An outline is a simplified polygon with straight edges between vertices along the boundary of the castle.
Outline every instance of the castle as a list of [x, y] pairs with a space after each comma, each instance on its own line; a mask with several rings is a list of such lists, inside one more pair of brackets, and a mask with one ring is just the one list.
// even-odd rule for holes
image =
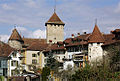
[[86, 63], [90, 63], [102, 61], [103, 60], [103, 56], [107, 54], [107, 52], [105, 49], [111, 45], [113, 45], [119, 42], [120, 36], [120, 29], [117, 29], [113, 31], [109, 34], [105, 34], [101, 33], [97, 24], [95, 24], [94, 29], [92, 33], [86, 33], [80, 34], [79, 32], [77, 36], [74, 36], [74, 34], [72, 34], [72, 37], [64, 39], [64, 29], [65, 23], [60, 19], [56, 13], [55, 11], [53, 14], [47, 22], [45, 23], [47, 35], [46, 33], [46, 39], [42, 39], [24, 38], [23, 36], [23, 39], [15, 27], [8, 41], [8, 44], [13, 48], [17, 49], [22, 56], [23, 57], [24, 57], [21, 62], [24, 67], [25, 70], [31, 72], [34, 70], [33, 66], [43, 69], [41, 68], [45, 67], [45, 66], [48, 55], [52, 53], [55, 59], [59, 61], [62, 65], [63, 70], [64, 69], [67, 69], [67, 66], [70, 65], [73, 67], [85, 67]]

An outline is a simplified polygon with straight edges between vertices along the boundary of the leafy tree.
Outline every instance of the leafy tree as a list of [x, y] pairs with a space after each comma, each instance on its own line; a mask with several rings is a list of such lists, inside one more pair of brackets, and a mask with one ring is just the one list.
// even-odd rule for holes
[[50, 74], [50, 69], [48, 67], [44, 67], [42, 71], [42, 81], [47, 81], [47, 78]]
[[53, 72], [57, 72], [60, 65], [60, 61], [59, 63], [53, 56], [53, 54], [54, 53], [50, 52], [47, 59], [47, 62], [46, 66], [50, 68], [50, 70], [55, 71]]

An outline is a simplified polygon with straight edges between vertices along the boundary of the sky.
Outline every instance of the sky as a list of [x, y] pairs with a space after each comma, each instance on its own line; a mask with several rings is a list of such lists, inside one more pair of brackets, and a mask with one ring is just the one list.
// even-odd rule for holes
[[[64, 31], [65, 38], [70, 37], [71, 37], [71, 34], [73, 34], [77, 35], [77, 33], [83, 34], [81, 33], [85, 32], [90, 33], [92, 32], [95, 25], [95, 19], [97, 19], [97, 24], [101, 32], [108, 33], [113, 30], [116, 29], [120, 28], [120, 0], [56, 0], [56, 12], [60, 18], [65, 24]], [[46, 38], [46, 30], [45, 23], [52, 15], [54, 11], [55, 0], [0, 0], [0, 40], [7, 42], [15, 26], [21, 35], [22, 36], [29, 38]]]

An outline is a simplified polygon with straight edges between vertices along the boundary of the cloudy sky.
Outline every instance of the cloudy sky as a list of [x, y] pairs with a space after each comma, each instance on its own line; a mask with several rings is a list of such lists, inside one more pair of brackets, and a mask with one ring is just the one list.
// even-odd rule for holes
[[[120, 0], [56, 0], [57, 2], [57, 7], [56, 11], [61, 20], [66, 23], [65, 28], [65, 38], [68, 37], [70, 37], [72, 33], [77, 34], [79, 31], [79, 33], [88, 32], [88, 33], [92, 32], [95, 24], [95, 20], [97, 17], [97, 23], [101, 31], [101, 32], [108, 33], [116, 28], [120, 28]], [[55, 0], [0, 0], [0, 40], [5, 41], [8, 39], [13, 29], [14, 29], [14, 25], [16, 26], [20, 34], [25, 37], [34, 38], [45, 38], [46, 34], [45, 29], [46, 31], [45, 24], [45, 23], [50, 17], [53, 13], [54, 9]]]

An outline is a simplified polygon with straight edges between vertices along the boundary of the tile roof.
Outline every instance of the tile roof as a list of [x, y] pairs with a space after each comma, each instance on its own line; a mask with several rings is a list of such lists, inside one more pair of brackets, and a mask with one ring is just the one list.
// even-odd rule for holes
[[8, 57], [11, 53], [11, 52], [15, 50], [15, 49], [11, 47], [7, 44], [0, 41], [0, 57]]
[[102, 45], [104, 46], [112, 44], [116, 42], [115, 38], [114, 40], [115, 36], [114, 34], [104, 34], [103, 36], [105, 40], [104, 44]]
[[89, 39], [89, 43], [104, 42], [104, 38], [97, 25], [95, 25], [94, 29], [92, 33], [92, 34]]
[[65, 23], [63, 23], [56, 13], [55, 11], [52, 16], [50, 18], [45, 24], [45, 25], [50, 24], [60, 24], [65, 25]]
[[24, 44], [25, 45], [29, 46], [34, 43], [37, 42], [44, 43], [45, 44], [46, 43], [46, 39], [41, 39], [29, 38], [23, 38]]
[[32, 43], [28, 48], [27, 46], [27, 50], [38, 51], [40, 51], [45, 50], [48, 46], [48, 44], [43, 43], [39, 42], [36, 42]]
[[9, 39], [10, 40], [16, 40], [23, 41], [21, 37], [16, 28], [12, 31], [12, 33]]

